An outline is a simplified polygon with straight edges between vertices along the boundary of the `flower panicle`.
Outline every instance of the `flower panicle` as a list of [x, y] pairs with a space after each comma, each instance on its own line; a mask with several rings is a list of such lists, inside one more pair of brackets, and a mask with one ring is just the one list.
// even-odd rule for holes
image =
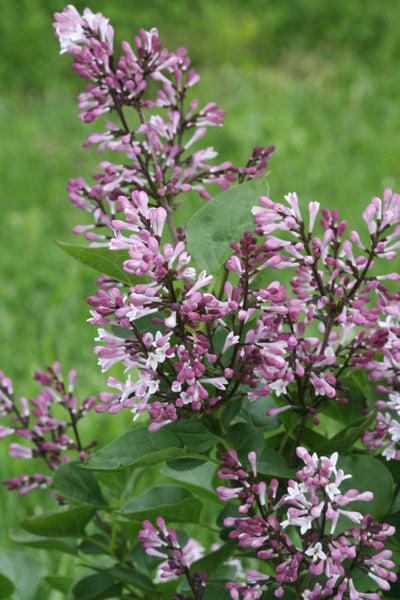
[[[79, 402], [74, 392], [77, 370], [69, 371], [67, 382], [64, 380], [59, 362], [55, 362], [52, 366], [48, 366], [45, 371], [36, 371], [34, 378], [44, 388], [37, 396], [29, 400], [23, 397], [15, 397], [10, 379], [0, 372], [0, 418], [5, 419], [5, 425], [0, 425], [0, 438], [11, 436], [16, 437], [24, 443], [12, 442], [9, 446], [10, 456], [15, 458], [42, 459], [48, 471], [55, 471], [62, 463], [71, 461], [71, 454], [80, 460], [90, 455], [90, 450], [97, 443], [94, 441], [85, 446], [81, 442], [78, 431], [78, 421], [94, 408], [97, 401], [95, 396], [88, 397]], [[33, 489], [50, 487], [53, 478], [46, 474], [38, 473], [34, 475], [22, 475], [3, 481], [9, 490], [19, 490], [20, 495], [24, 495]], [[56, 404], [63, 408], [65, 417], [61, 418], [54, 414]]]
[[[336, 594], [334, 598], [363, 597], [363, 592], [358, 592], [353, 578], [355, 570], [365, 574], [382, 590], [390, 590], [390, 584], [396, 581], [392, 551], [385, 549], [384, 544], [388, 537], [394, 535], [396, 529], [391, 525], [377, 523], [371, 515], [363, 515], [358, 511], [350, 510], [346, 507], [353, 501], [372, 501], [373, 494], [352, 489], [342, 492], [339, 487], [350, 476], [337, 466], [338, 454], [334, 453], [329, 457], [319, 457], [316, 453], [310, 454], [305, 447], [297, 447], [297, 456], [305, 465], [296, 472], [296, 479], [289, 479], [285, 492], [281, 483], [274, 479], [267, 483], [258, 479], [256, 453], [249, 453], [250, 472], [244, 468], [233, 449], [221, 456], [221, 469], [217, 475], [231, 485], [227, 488], [216, 488], [222, 501], [239, 499], [238, 517], [225, 517], [224, 525], [231, 530], [228, 537], [236, 540], [241, 548], [252, 549], [260, 561], [267, 560], [269, 565], [268, 574], [258, 571], [248, 571], [245, 582], [228, 582], [226, 586], [233, 600], [253, 598], [260, 598], [266, 589], [273, 589], [276, 597], [282, 597], [286, 585], [295, 584], [301, 577], [301, 573], [306, 570], [311, 574], [301, 596], [305, 600], [323, 598]], [[336, 531], [338, 519], [346, 516], [356, 526], [344, 531]], [[350, 558], [353, 564], [352, 577], [348, 575], [347, 562]], [[271, 564], [275, 564], [275, 575], [270, 573]], [[295, 537], [289, 526], [296, 530]]]
[[[245, 167], [237, 167], [226, 161], [218, 165], [212, 163], [218, 153], [211, 147], [195, 150], [191, 149], [206, 133], [208, 127], [221, 126], [225, 112], [212, 101], [200, 108], [197, 99], [187, 100], [188, 91], [200, 80], [183, 47], [172, 53], [161, 44], [156, 27], [148, 31], [141, 29], [132, 46], [126, 40], [122, 44], [122, 55], [118, 58], [114, 55], [113, 40], [113, 29], [105, 17], [86, 8], [81, 15], [74, 6], [68, 5], [62, 13], [56, 13], [54, 27], [61, 46], [61, 53], [70, 53], [74, 58], [74, 68], [79, 75], [90, 82], [78, 98], [81, 120], [90, 123], [104, 116], [108, 118], [104, 131], [91, 133], [84, 145], [88, 147], [95, 145], [99, 151], [109, 150], [126, 155], [128, 161], [118, 161], [126, 164], [113, 164], [107, 161], [100, 162], [102, 172], [95, 175], [96, 185], [89, 185], [81, 178], [71, 180], [68, 185], [69, 197], [74, 206], [92, 214], [93, 224], [75, 227], [75, 233], [84, 233], [91, 246], [105, 245], [110, 237], [111, 221], [119, 209], [117, 201], [119, 195], [129, 196], [134, 191], [146, 191], [155, 207], [162, 206], [168, 211], [173, 210], [175, 196], [195, 190], [205, 199], [211, 199], [209, 185], [217, 185], [224, 191], [235, 181], [240, 182], [264, 175], [273, 147], [256, 147]], [[127, 110], [135, 115], [135, 125], [129, 128]], [[111, 114], [116, 114], [118, 124], [111, 120]]]

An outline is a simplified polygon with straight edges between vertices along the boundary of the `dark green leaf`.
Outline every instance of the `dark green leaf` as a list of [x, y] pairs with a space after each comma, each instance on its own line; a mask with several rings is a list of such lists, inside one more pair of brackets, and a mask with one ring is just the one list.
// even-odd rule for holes
[[242, 405], [240, 413], [240, 417], [246, 422], [252, 424], [256, 427], [261, 427], [264, 432], [274, 430], [279, 427], [280, 422], [277, 416], [271, 417], [267, 416], [267, 411], [271, 408], [277, 407], [271, 396], [267, 396], [258, 399], [256, 402], [251, 402], [246, 398], [242, 401]]
[[350, 473], [353, 477], [343, 481], [340, 487], [341, 491], [345, 491], [352, 488], [357, 488], [359, 492], [370, 491], [374, 493], [374, 499], [369, 502], [358, 501], [350, 503], [350, 510], [357, 510], [364, 514], [368, 513], [374, 516], [376, 520], [380, 521], [384, 518], [390, 507], [392, 499], [393, 487], [393, 479], [388, 469], [377, 459], [369, 455], [353, 455], [339, 457], [338, 462], [338, 466], [343, 469], [345, 474]]
[[167, 464], [171, 469], [179, 471], [189, 471], [203, 464], [206, 461], [198, 458], [180, 458], [170, 461], [168, 461]]
[[55, 551], [63, 552], [69, 554], [76, 555], [76, 541], [68, 538], [53, 539], [33, 534], [19, 528], [15, 528], [10, 531], [10, 539], [20, 544], [39, 549], [43, 549], [50, 552]]
[[227, 433], [227, 440], [242, 458], [247, 458], [247, 454], [251, 451], [261, 450], [264, 446], [263, 432], [260, 428], [256, 428], [248, 423], [237, 423], [230, 427]]
[[202, 600], [231, 600], [231, 596], [229, 592], [225, 587], [223, 583], [208, 583], [206, 587], [205, 593]]
[[257, 205], [259, 197], [266, 194], [266, 182], [260, 178], [231, 188], [218, 195], [214, 199], [203, 206], [189, 221], [186, 235], [188, 248], [196, 265], [201, 269], [205, 269], [209, 273], [215, 274], [227, 259], [231, 253], [230, 245], [232, 241], [239, 240], [245, 230], [254, 230], [254, 221], [251, 211], [252, 206]]
[[218, 439], [199, 422], [191, 421], [187, 419], [179, 419], [173, 423], [167, 425], [164, 429], [167, 431], [171, 432], [179, 438], [182, 445], [186, 447], [189, 453], [200, 454], [209, 450], [215, 445]]
[[95, 512], [92, 508], [84, 506], [78, 506], [62, 510], [50, 511], [37, 516], [25, 519], [20, 525], [23, 529], [40, 536], [57, 537], [78, 537], [82, 536], [86, 525]]
[[116, 566], [106, 570], [106, 572], [114, 578], [114, 580], [130, 584], [136, 588], [150, 593], [155, 594], [157, 588], [149, 577], [141, 573], [130, 568], [128, 569], [120, 566]]
[[121, 508], [120, 513], [132, 520], [154, 519], [161, 515], [166, 521], [181, 522], [198, 522], [199, 517], [202, 509], [202, 503], [183, 487], [172, 485], [164, 485], [162, 486], [155, 486], [145, 492], [127, 503]]
[[35, 596], [44, 573], [44, 569], [42, 563], [36, 558], [24, 552], [7, 549], [8, 550], [0, 550], [0, 572], [6, 575], [7, 579], [11, 580], [15, 588], [13, 596], [13, 600], [34, 600]]
[[0, 573], [0, 599], [3, 599], [8, 598], [11, 596], [15, 589], [15, 587], [13, 583], [9, 578], [4, 575]]
[[138, 278], [127, 273], [123, 270], [123, 261], [128, 259], [128, 253], [123, 250], [111, 251], [105, 247], [90, 248], [66, 243], [59, 241], [54, 242], [63, 250], [78, 261], [94, 269], [95, 270], [129, 286], [133, 286], [143, 280], [143, 278]]
[[161, 468], [161, 474], [166, 476], [174, 480], [182, 483], [186, 489], [193, 491], [196, 494], [209, 501], [219, 502], [215, 489], [211, 483], [216, 470], [216, 465], [210, 462], [206, 462], [188, 471], [181, 471], [169, 468], [169, 463]]
[[130, 430], [97, 452], [85, 465], [86, 468], [97, 470], [117, 470], [127, 468], [134, 468], [152, 465], [165, 461], [184, 456], [187, 454], [186, 450], [182, 447], [182, 443], [178, 436], [167, 430], [165, 427], [155, 432], [149, 432], [147, 428], [143, 427]]
[[72, 578], [65, 576], [54, 575], [50, 575], [43, 578], [50, 587], [66, 594], [71, 586], [72, 582], [73, 582]]
[[98, 573], [96, 574], [85, 577], [76, 583], [72, 589], [72, 595], [75, 600], [103, 600], [109, 598], [113, 598], [120, 595], [122, 587], [120, 584], [116, 584], [111, 576], [105, 573]]
[[93, 534], [89, 539], [85, 539], [79, 546], [79, 551], [88, 554], [109, 554], [109, 541], [107, 537], [101, 534]]
[[52, 489], [61, 496], [73, 502], [99, 507], [105, 507], [107, 503], [103, 496], [95, 475], [93, 472], [83, 469], [76, 463], [63, 463], [56, 471], [53, 481]]
[[257, 457], [257, 470], [261, 475], [271, 477], [283, 478], [287, 479], [295, 476], [296, 470], [289, 467], [284, 456], [277, 451], [266, 447]]
[[243, 400], [240, 396], [239, 398], [235, 399], [231, 399], [224, 408], [221, 415], [221, 423], [224, 427], [228, 426], [241, 409]]
[[318, 454], [328, 454], [337, 451], [343, 454], [347, 452], [356, 443], [375, 420], [375, 413], [372, 413], [364, 418], [358, 420], [347, 427], [334, 436], [333, 438], [322, 443], [318, 448]]
[[200, 573], [206, 570], [208, 577], [209, 577], [215, 573], [233, 554], [234, 550], [237, 549], [237, 543], [229, 542], [224, 544], [219, 548], [213, 552], [206, 555], [202, 558], [193, 563], [191, 567], [192, 572], [196, 572]]

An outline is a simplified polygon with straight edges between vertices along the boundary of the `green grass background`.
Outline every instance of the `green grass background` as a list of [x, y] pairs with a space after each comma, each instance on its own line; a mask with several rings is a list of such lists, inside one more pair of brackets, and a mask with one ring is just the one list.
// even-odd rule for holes
[[[372, 195], [380, 195], [387, 185], [400, 190], [400, 3], [396, 0], [235, 0], [98, 0], [76, 3], [78, 10], [87, 5], [109, 17], [115, 28], [117, 44], [124, 39], [131, 40], [140, 27], [158, 27], [161, 39], [170, 50], [185, 45], [202, 80], [194, 91], [203, 103], [213, 100], [228, 111], [224, 128], [213, 129], [206, 140], [218, 149], [221, 159], [244, 164], [254, 145], [277, 145], [269, 167], [270, 196], [277, 201], [288, 191], [296, 191], [304, 203], [317, 200], [329, 208], [338, 207], [353, 228], [362, 228], [361, 212]], [[1, 200], [0, 275], [0, 369], [13, 378], [16, 393], [30, 397], [38, 391], [31, 379], [34, 370], [59, 359], [66, 368], [79, 367], [82, 394], [97, 393], [104, 389], [106, 376], [100, 374], [92, 352], [94, 329], [85, 322], [88, 317], [86, 297], [95, 291], [95, 273], [79, 265], [54, 245], [53, 239], [77, 242], [70, 230], [83, 219], [68, 201], [65, 189], [69, 177], [90, 176], [95, 172], [99, 158], [94, 149], [85, 151], [81, 146], [90, 129], [77, 119], [76, 97], [84, 83], [71, 69], [71, 57], [59, 54], [59, 46], [51, 27], [53, 11], [62, 11], [64, 4], [55, 0], [5, 0], [0, 21], [0, 112], [1, 130], [0, 161]], [[7, 527], [17, 522], [27, 511], [38, 511], [47, 498], [43, 493], [23, 500], [1, 489], [3, 507], [0, 535], [7, 546]], [[101, 415], [87, 422], [88, 434], [106, 442], [128, 423], [130, 417]], [[3, 441], [1, 479], [17, 473], [26, 464], [7, 460], [7, 448]]]

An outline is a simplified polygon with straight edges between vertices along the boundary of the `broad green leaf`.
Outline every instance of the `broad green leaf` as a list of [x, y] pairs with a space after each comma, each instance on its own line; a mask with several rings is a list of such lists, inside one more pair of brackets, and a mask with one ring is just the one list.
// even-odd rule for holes
[[49, 552], [57, 551], [73, 555], [76, 555], [76, 542], [74, 539], [66, 538], [59, 538], [57, 539], [45, 537], [31, 533], [20, 528], [13, 528], [10, 532], [10, 539], [20, 544], [39, 549], [43, 549]]
[[225, 587], [223, 583], [217, 583], [211, 582], [206, 585], [206, 590], [202, 600], [231, 600], [231, 596], [229, 592]]
[[239, 240], [245, 230], [254, 230], [255, 225], [251, 210], [252, 206], [257, 205], [260, 196], [265, 195], [267, 191], [266, 183], [261, 177], [249, 182], [235, 186], [218, 195], [214, 199], [203, 206], [189, 221], [186, 236], [189, 251], [196, 265], [201, 269], [205, 269], [208, 273], [215, 274], [228, 258], [231, 250], [230, 245], [232, 241]]
[[213, 552], [206, 555], [202, 558], [194, 562], [191, 566], [192, 572], [196, 572], [200, 573], [206, 570], [208, 577], [209, 577], [215, 573], [233, 554], [235, 549], [237, 549], [237, 543], [229, 542], [224, 544], [219, 548]]
[[265, 448], [257, 457], [257, 472], [264, 476], [282, 478], [287, 479], [295, 476], [296, 470], [289, 468], [286, 460], [282, 454], [277, 451], [270, 448]]
[[337, 451], [343, 454], [347, 452], [356, 443], [375, 420], [375, 413], [372, 413], [364, 418], [358, 420], [347, 427], [334, 436], [332, 439], [327, 440], [318, 446], [318, 454], [328, 454]]
[[0, 599], [10, 598], [15, 589], [15, 587], [13, 583], [9, 578], [4, 575], [0, 573]]
[[280, 422], [277, 416], [271, 417], [267, 416], [267, 411], [271, 408], [277, 407], [271, 396], [267, 396], [258, 399], [256, 402], [250, 402], [246, 397], [242, 402], [242, 407], [239, 415], [244, 421], [254, 425], [256, 427], [261, 427], [264, 432], [274, 430], [279, 427]]
[[203, 506], [200, 500], [194, 497], [191, 493], [181, 486], [171, 485], [165, 485], [161, 486], [155, 486], [125, 504], [120, 510], [120, 514], [132, 520], [154, 519], [161, 515], [166, 521], [181, 522], [198, 522], [199, 517]]
[[13, 583], [15, 590], [12, 596], [13, 600], [34, 600], [41, 580], [44, 574], [44, 569], [42, 563], [35, 557], [24, 552], [7, 549], [8, 550], [0, 550], [0, 573], [4, 574]]
[[100, 507], [105, 507], [107, 503], [103, 496], [95, 475], [93, 472], [83, 469], [76, 463], [71, 462], [62, 464], [57, 470], [53, 479], [52, 489], [64, 498], [76, 503]]
[[182, 443], [178, 436], [163, 428], [155, 432], [149, 432], [147, 428], [143, 427], [131, 430], [104, 447], [85, 463], [85, 468], [96, 470], [118, 470], [126, 468], [134, 468], [152, 465], [169, 460], [187, 455], [186, 450], [182, 447]]
[[219, 502], [218, 497], [211, 483], [216, 470], [216, 465], [212, 463], [208, 462], [186, 471], [181, 471], [170, 468], [168, 463], [161, 468], [161, 474], [170, 478], [183, 484], [185, 488], [194, 492], [209, 501]]
[[100, 534], [95, 534], [90, 536], [90, 538], [83, 540], [79, 545], [79, 551], [88, 554], [109, 554], [109, 542], [108, 538], [104, 535]]
[[24, 529], [32, 533], [40, 536], [55, 537], [78, 537], [82, 536], [86, 525], [94, 514], [94, 508], [83, 506], [79, 506], [65, 509], [46, 512], [38, 516], [31, 517], [24, 520], [20, 525]]
[[70, 588], [73, 582], [73, 579], [67, 576], [53, 575], [47, 575], [44, 579], [50, 587], [66, 594]]
[[346, 387], [349, 387], [348, 397], [350, 400], [345, 404], [333, 401], [328, 403], [324, 409], [322, 414], [330, 417], [339, 423], [348, 426], [357, 421], [365, 410], [368, 409], [368, 403], [367, 396], [368, 392], [367, 383], [364, 381], [366, 377], [365, 373], [361, 371], [357, 371], [352, 373], [348, 380], [346, 380]]
[[106, 570], [106, 574], [107, 573], [114, 578], [114, 580], [130, 584], [136, 588], [144, 591], [149, 593], [156, 594], [157, 589], [152, 580], [147, 576], [141, 573], [130, 568], [125, 568], [120, 566], [116, 566]]
[[247, 454], [251, 451], [261, 450], [264, 446], [263, 432], [260, 428], [256, 428], [248, 423], [237, 423], [230, 427], [225, 438], [238, 453], [242, 457], [247, 457]]
[[144, 279], [130, 275], [123, 270], [123, 261], [128, 259], [128, 255], [126, 251], [122, 250], [112, 251], [105, 247], [89, 248], [84, 246], [74, 245], [59, 241], [55, 241], [56, 245], [78, 261], [91, 268], [116, 280], [129, 286], [133, 286]]
[[199, 422], [191, 421], [187, 419], [178, 419], [178, 420], [166, 426], [164, 429], [176, 435], [180, 440], [182, 444], [188, 451], [188, 453], [200, 454], [209, 450], [215, 445], [218, 439]]
[[97, 573], [83, 578], [76, 583], [72, 589], [72, 597], [76, 600], [103, 600], [109, 598], [119, 597], [122, 587], [119, 583], [116, 584], [111, 576], [106, 573]]
[[203, 464], [207, 460], [194, 457], [189, 458], [187, 457], [184, 458], [179, 458], [171, 461], [167, 461], [167, 465], [172, 469], [178, 471], [189, 471], [194, 469]]
[[387, 513], [391, 505], [393, 490], [393, 479], [388, 469], [377, 459], [369, 455], [353, 455], [349, 456], [340, 456], [338, 460], [338, 466], [343, 469], [345, 474], [352, 474], [351, 478], [343, 481], [340, 486], [342, 492], [355, 487], [360, 492], [371, 491], [374, 495], [374, 499], [369, 502], [365, 502], [361, 501], [353, 502], [349, 505], [349, 510], [357, 510], [364, 514], [370, 513], [379, 521], [383, 519]]

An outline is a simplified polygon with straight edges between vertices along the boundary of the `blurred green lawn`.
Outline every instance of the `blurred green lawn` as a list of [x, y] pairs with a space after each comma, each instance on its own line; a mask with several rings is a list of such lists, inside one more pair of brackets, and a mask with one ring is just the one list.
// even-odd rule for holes
[[[288, 191], [296, 191], [304, 202], [317, 200], [331, 208], [338, 207], [354, 229], [362, 226], [361, 211], [373, 195], [380, 195], [387, 185], [400, 190], [400, 35], [400, 2], [391, 0], [380, 3], [375, 0], [207, 0], [167, 2], [163, 0], [100, 0], [75, 3], [80, 10], [86, 5], [109, 16], [115, 28], [117, 40], [132, 39], [140, 27], [158, 27], [161, 38], [170, 49], [186, 46], [202, 79], [195, 92], [203, 103], [213, 100], [228, 111], [225, 128], [212, 130], [205, 143], [214, 144], [222, 159], [245, 164], [253, 146], [275, 144], [277, 148], [269, 165], [270, 196], [277, 201]], [[99, 159], [95, 151], [81, 149], [90, 129], [78, 120], [75, 99], [83, 84], [72, 70], [70, 56], [61, 56], [51, 25], [53, 11], [62, 11], [64, 4], [54, 0], [16, 0], [3, 3], [0, 24], [0, 109], [1, 131], [0, 163], [2, 223], [0, 265], [1, 282], [0, 295], [0, 369], [13, 378], [16, 394], [31, 396], [38, 390], [30, 378], [34, 370], [59, 359], [66, 368], [79, 367], [82, 393], [93, 394], [104, 389], [106, 377], [99, 373], [92, 351], [95, 330], [85, 322], [89, 315], [85, 298], [95, 290], [95, 273], [76, 264], [52, 243], [54, 239], [78, 243], [70, 231], [83, 218], [68, 202], [65, 187], [69, 177], [92, 176]], [[93, 435], [102, 429], [104, 444], [127, 419], [101, 415], [87, 424]], [[1, 490], [9, 525], [17, 521], [27, 507]], [[2, 454], [2, 479], [18, 472], [19, 465], [7, 464], [5, 448]], [[37, 508], [32, 498], [30, 508]]]

